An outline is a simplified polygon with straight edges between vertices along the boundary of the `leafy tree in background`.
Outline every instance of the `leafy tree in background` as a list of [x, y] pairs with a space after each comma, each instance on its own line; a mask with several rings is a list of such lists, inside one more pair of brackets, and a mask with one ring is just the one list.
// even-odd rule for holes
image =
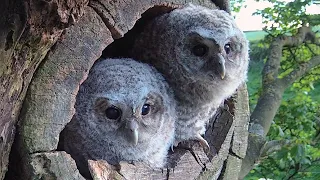
[[[320, 133], [319, 129], [320, 117], [319, 99], [320, 95], [320, 81], [309, 80], [314, 77], [306, 75], [303, 79], [294, 83], [290, 88], [285, 91], [280, 107], [267, 136], [267, 143], [260, 155], [260, 161], [258, 166], [248, 175], [246, 179], [270, 178], [271, 179], [287, 179], [291, 178], [300, 179], [320, 179], [320, 166], [319, 162], [320, 153], [319, 144]], [[252, 61], [249, 73], [249, 81], [250, 105], [252, 110], [256, 104], [261, 90], [261, 83], [257, 80], [263, 66], [263, 62], [254, 60], [264, 60], [266, 53], [266, 49], [257, 47], [258, 43], [253, 43], [251, 56]]]
[[[249, 134], [249, 138], [247, 154], [243, 162], [240, 178], [243, 178], [252, 168], [254, 164], [259, 163], [245, 179], [271, 178], [272, 179], [320, 179], [320, 81], [320, 39], [317, 33], [317, 26], [319, 31], [320, 15], [310, 15], [306, 14], [306, 6], [316, 2], [310, 0], [304, 1], [297, 0], [288, 3], [280, 1], [268, 0], [273, 4], [273, 8], [266, 8], [256, 13], [262, 16], [266, 25], [265, 30], [268, 34], [263, 41], [251, 43], [251, 57], [252, 61], [249, 77], [249, 82], [250, 104], [252, 111], [250, 119]], [[257, 74], [260, 70], [262, 74], [262, 81], [257, 82]], [[262, 62], [255, 62], [256, 59], [263, 60], [263, 69], [257, 68]]]
[[242, 7], [245, 0], [231, 0], [230, 3], [231, 11], [234, 12], [239, 12], [241, 8]]

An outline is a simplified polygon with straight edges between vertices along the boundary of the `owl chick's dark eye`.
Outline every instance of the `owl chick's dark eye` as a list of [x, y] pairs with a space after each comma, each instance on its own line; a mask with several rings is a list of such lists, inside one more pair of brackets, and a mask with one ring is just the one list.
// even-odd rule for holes
[[231, 52], [231, 47], [230, 43], [228, 43], [224, 45], [224, 49], [227, 55], [228, 54]]
[[202, 45], [197, 45], [193, 47], [192, 52], [193, 54], [200, 57], [205, 55], [206, 53], [207, 55], [208, 47], [206, 45], [200, 44]]
[[142, 108], [141, 114], [144, 115], [150, 114], [149, 113], [151, 109], [150, 105], [148, 104], [144, 104]]
[[121, 110], [114, 106], [112, 106], [108, 108], [105, 110], [106, 117], [113, 120], [118, 120], [121, 116]]

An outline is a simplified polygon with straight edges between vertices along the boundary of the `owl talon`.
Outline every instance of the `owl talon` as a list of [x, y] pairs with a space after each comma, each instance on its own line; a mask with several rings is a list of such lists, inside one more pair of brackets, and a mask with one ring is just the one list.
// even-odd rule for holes
[[207, 141], [199, 134], [197, 135], [197, 139], [202, 147], [205, 153], [208, 153], [210, 149], [210, 147]]

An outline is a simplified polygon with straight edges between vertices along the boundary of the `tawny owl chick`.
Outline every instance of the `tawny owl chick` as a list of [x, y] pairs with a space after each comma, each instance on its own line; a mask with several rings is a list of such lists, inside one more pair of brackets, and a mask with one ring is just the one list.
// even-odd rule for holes
[[76, 161], [81, 172], [88, 176], [87, 165], [87, 159], [102, 159], [107, 161], [112, 164], [116, 164], [120, 161], [140, 161], [145, 163], [153, 168], [164, 167], [168, 150], [172, 145], [174, 138], [175, 102], [173, 96], [173, 92], [171, 92], [163, 77], [153, 68], [146, 64], [140, 63], [130, 59], [105, 59], [96, 63], [90, 71], [88, 77], [80, 87], [77, 97], [75, 106], [76, 112], [72, 120], [66, 127], [62, 133], [65, 151], [71, 154]]
[[130, 56], [152, 65], [163, 74], [169, 84], [173, 88], [177, 103], [177, 111], [178, 119], [176, 122], [176, 142], [190, 139], [199, 140], [203, 145], [207, 146], [206, 142], [201, 136], [205, 131], [205, 125], [214, 114], [219, 105], [227, 98], [233, 94], [236, 90], [246, 79], [248, 63], [248, 43], [243, 32], [237, 26], [232, 16], [221, 10], [214, 10], [199, 6], [189, 5], [181, 9], [176, 9], [171, 12], [158, 17], [148, 24], [144, 30], [137, 38]]

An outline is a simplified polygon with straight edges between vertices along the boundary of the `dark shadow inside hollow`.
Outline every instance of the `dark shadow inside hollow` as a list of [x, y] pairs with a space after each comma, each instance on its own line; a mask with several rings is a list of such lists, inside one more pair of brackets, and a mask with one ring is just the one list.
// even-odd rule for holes
[[145, 11], [141, 16], [141, 17], [136, 23], [132, 29], [127, 32], [124, 36], [124, 37], [117, 39], [115, 41], [105, 48], [102, 54], [102, 58], [106, 58], [125, 57], [129, 57], [129, 52], [133, 45], [135, 38], [138, 34], [142, 32], [144, 28], [148, 23], [149, 22], [158, 16], [162, 15], [171, 11], [175, 9], [176, 8], [165, 6], [155, 6]]

